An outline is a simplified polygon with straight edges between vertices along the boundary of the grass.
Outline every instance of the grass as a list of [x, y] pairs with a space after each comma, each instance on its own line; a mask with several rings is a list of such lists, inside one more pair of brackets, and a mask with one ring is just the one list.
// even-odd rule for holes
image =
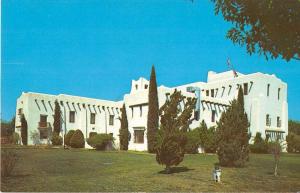
[[142, 152], [99, 152], [91, 150], [85, 150], [81, 149], [77, 150], [20, 148], [14, 149], [19, 156], [19, 160], [11, 176], [1, 179], [1, 191], [23, 192], [28, 191], [34, 192], [41, 191], [53, 192], [60, 191], [68, 192], [69, 191], [85, 191], [100, 191], [104, 192], [121, 191], [125, 192], [132, 191], [170, 191], [194, 191], [192, 192], [206, 191], [300, 191], [300, 154], [283, 154], [280, 160], [279, 167], [279, 176], [273, 177], [273, 159], [271, 155], [265, 155], [251, 154], [249, 163], [243, 168], [222, 168], [222, 183], [215, 183], [212, 179], [212, 174], [213, 164], [218, 161], [216, 155], [204, 155], [200, 154], [192, 155], [186, 155], [184, 160], [179, 166], [175, 168], [174, 173], [168, 175], [160, 172], [165, 168], [155, 162], [155, 155]]

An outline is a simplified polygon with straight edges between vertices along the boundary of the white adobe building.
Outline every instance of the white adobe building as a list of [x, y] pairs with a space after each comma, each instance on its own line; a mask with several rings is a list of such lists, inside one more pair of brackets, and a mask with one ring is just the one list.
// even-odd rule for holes
[[[148, 106], [148, 88], [149, 82], [144, 77], [137, 80], [132, 80], [130, 93], [125, 95], [123, 101], [111, 101], [87, 98], [62, 94], [58, 95], [53, 95], [34, 93], [24, 93], [17, 99], [16, 122], [16, 130], [20, 132], [20, 115], [24, 114], [28, 124], [28, 144], [33, 144], [29, 137], [31, 132], [35, 130], [40, 131], [40, 137], [43, 143], [47, 143], [48, 133], [53, 128], [54, 101], [58, 100], [60, 104], [63, 118], [62, 134], [72, 129], [81, 129], [85, 137], [88, 138], [90, 132], [109, 133], [115, 137], [116, 146], [119, 145], [118, 135], [120, 126], [120, 109], [125, 102], [128, 121], [129, 131], [131, 134], [129, 145], [130, 150], [147, 151], [147, 138], [146, 134]], [[197, 82], [171, 88], [163, 86], [158, 87], [159, 106], [162, 106], [172, 92], [176, 89], [181, 91], [184, 96], [189, 97], [196, 97], [197, 101], [192, 123], [189, 128], [197, 128], [203, 119], [209, 127], [214, 126], [228, 106], [231, 100], [237, 97], [239, 87], [243, 87], [245, 102], [245, 108], [250, 124], [249, 131], [254, 138], [256, 132], [260, 132], [264, 138], [268, 134], [273, 140], [279, 135], [283, 141], [288, 133], [288, 114], [287, 91], [287, 84], [280, 80], [274, 75], [260, 73], [246, 74], [237, 73], [237, 77], [230, 71], [219, 73], [208, 71], [207, 82]]]

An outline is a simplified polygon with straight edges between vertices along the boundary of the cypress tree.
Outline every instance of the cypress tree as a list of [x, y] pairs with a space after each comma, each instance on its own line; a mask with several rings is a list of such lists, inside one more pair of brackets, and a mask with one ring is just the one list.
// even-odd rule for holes
[[147, 134], [148, 148], [148, 152], [153, 153], [155, 152], [155, 147], [157, 135], [157, 133], [159, 125], [159, 107], [158, 98], [157, 87], [155, 69], [153, 64], [151, 72], [149, 87], [148, 102], [148, 110], [147, 129]]
[[27, 121], [24, 115], [25, 114], [22, 114], [21, 119], [21, 137], [23, 145], [27, 145], [28, 143], [28, 128]]
[[[190, 119], [192, 115], [195, 106], [196, 100], [191, 98], [185, 100], [181, 93], [175, 90], [175, 92], [171, 95], [169, 100], [161, 107], [159, 112], [161, 117], [161, 121], [160, 128], [158, 132], [158, 137], [156, 147], [156, 159], [159, 164], [166, 166], [165, 170], [166, 174], [171, 172], [171, 166], [177, 165], [183, 161], [184, 156], [185, 152], [185, 148], [187, 141], [187, 132], [189, 128], [189, 124], [192, 123]], [[181, 112], [178, 106], [184, 102], [184, 110]]]
[[60, 106], [57, 100], [55, 102], [54, 117], [53, 130], [54, 134], [55, 132], [58, 136], [61, 130], [61, 113]]
[[220, 165], [227, 166], [242, 167], [249, 158], [248, 130], [249, 124], [246, 114], [244, 110], [244, 102], [242, 88], [239, 89], [238, 100], [234, 99], [231, 104], [226, 111], [222, 115], [218, 124], [217, 132], [218, 150], [217, 154], [219, 159]]
[[125, 104], [123, 104], [123, 107], [121, 109], [121, 116], [120, 120], [121, 122], [121, 126], [119, 132], [120, 148], [122, 150], [128, 150], [129, 135], [128, 126], [128, 122], [127, 117]]

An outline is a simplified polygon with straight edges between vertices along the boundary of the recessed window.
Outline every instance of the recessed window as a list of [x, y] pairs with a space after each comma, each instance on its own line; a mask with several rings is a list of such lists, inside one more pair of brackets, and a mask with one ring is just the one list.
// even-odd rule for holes
[[211, 97], [214, 97], [214, 89], [211, 89]]
[[137, 91], [138, 89], [138, 85], [136, 83], [135, 87]]
[[40, 115], [40, 119], [39, 126], [40, 128], [44, 128], [47, 127], [47, 115]]
[[69, 122], [71, 123], [75, 123], [75, 111], [70, 111], [69, 114]]
[[90, 124], [95, 124], [95, 120], [96, 114], [95, 113], [91, 113], [90, 116]]
[[197, 122], [199, 119], [199, 111], [196, 111], [195, 109], [194, 114], [194, 118]]
[[270, 86], [270, 84], [268, 84], [267, 87], [267, 96], [269, 96]]
[[48, 128], [41, 128], [39, 129], [40, 135], [40, 139], [47, 139], [48, 137], [49, 132]]
[[206, 90], [206, 96], [209, 96], [209, 90]]
[[146, 83], [144, 87], [146, 90], [148, 87], [148, 85]]
[[109, 125], [114, 125], [114, 115], [109, 115]]
[[277, 127], [281, 127], [281, 120], [279, 116], [277, 118]]
[[267, 114], [266, 117], [266, 126], [271, 126], [271, 119], [269, 114]]
[[243, 86], [244, 90], [244, 95], [248, 95], [248, 83], [244, 83], [244, 88]]
[[20, 108], [18, 110], [18, 115], [19, 115], [23, 114], [23, 110], [24, 109]]
[[140, 117], [142, 117], [142, 106], [140, 106]]
[[278, 100], [280, 100], [280, 93], [281, 89], [279, 87], [278, 89]]
[[214, 110], [212, 110], [211, 118], [211, 122], [215, 122], [216, 111]]
[[133, 119], [134, 115], [134, 107], [131, 107], [131, 112], [132, 116], [131, 116]]
[[134, 143], [138, 143], [143, 144], [144, 142], [144, 129], [140, 128], [142, 129], [134, 129]]

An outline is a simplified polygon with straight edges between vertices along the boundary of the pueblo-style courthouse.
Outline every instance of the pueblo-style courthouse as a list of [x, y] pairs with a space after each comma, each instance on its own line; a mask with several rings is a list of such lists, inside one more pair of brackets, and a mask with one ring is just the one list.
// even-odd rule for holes
[[[29, 92], [23, 92], [17, 100], [16, 119], [16, 131], [20, 132], [20, 118], [23, 113], [28, 123], [28, 144], [34, 144], [29, 135], [33, 131], [38, 131], [40, 135], [41, 143], [49, 143], [49, 131], [53, 130], [54, 103], [56, 99], [61, 106], [62, 118], [62, 130], [61, 135], [72, 129], [80, 129], [87, 139], [90, 132], [105, 133], [112, 134], [115, 139], [116, 148], [119, 144], [119, 140], [118, 136], [120, 125], [121, 107], [125, 102], [128, 121], [128, 128], [131, 135], [129, 145], [130, 150], [142, 151], [147, 150], [147, 124], [148, 102], [148, 91], [149, 81], [142, 77], [137, 80], [132, 80], [130, 93], [126, 94], [122, 101], [112, 101], [82, 97], [63, 94], [55, 95], [44, 94]], [[170, 88], [165, 86], [159, 86], [158, 90], [159, 106], [162, 106], [175, 89], [180, 90], [185, 97], [196, 97], [197, 101], [193, 117], [193, 121], [189, 128], [195, 128], [199, 126], [201, 121], [204, 120], [208, 127], [215, 126], [217, 122], [232, 100], [237, 97], [239, 87], [243, 87], [245, 102], [245, 108], [250, 124], [249, 131], [252, 136], [251, 143], [256, 132], [260, 132], [264, 138], [268, 134], [272, 140], [279, 136], [283, 141], [288, 133], [288, 114], [287, 91], [287, 84], [274, 75], [264, 74], [259, 72], [250, 74], [243, 74], [232, 71], [228, 71], [220, 73], [208, 71], [207, 82], [197, 82]]]

